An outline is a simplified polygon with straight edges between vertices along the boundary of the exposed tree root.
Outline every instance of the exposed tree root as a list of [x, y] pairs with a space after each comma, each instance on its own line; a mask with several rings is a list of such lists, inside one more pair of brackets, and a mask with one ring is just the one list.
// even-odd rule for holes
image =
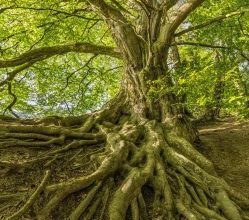
[[139, 220], [140, 219], [139, 210], [138, 203], [137, 202], [137, 198], [133, 199], [131, 203], [131, 207], [132, 219], [135, 220]]
[[93, 198], [98, 190], [101, 186], [102, 183], [100, 181], [96, 186], [92, 188], [92, 189], [88, 194], [76, 208], [71, 214], [69, 217], [70, 220], [78, 220], [79, 218], [89, 205], [93, 199]]
[[50, 171], [48, 170], [47, 170], [43, 179], [41, 183], [35, 191], [20, 210], [9, 217], [8, 216], [7, 220], [13, 220], [18, 219], [32, 206], [34, 202], [42, 191], [43, 190], [46, 183], [50, 175]]
[[[79, 127], [74, 128], [57, 126], [35, 125], [28, 125], [16, 123], [8, 124], [4, 123], [0, 124], [1, 132], [0, 146], [4, 146], [4, 150], [9, 150], [15, 146], [26, 147], [41, 146], [45, 147], [44, 152], [33, 159], [25, 161], [20, 165], [9, 161], [1, 161], [0, 166], [4, 168], [8, 167], [15, 173], [21, 166], [31, 169], [38, 162], [43, 169], [50, 168], [52, 176], [58, 176], [48, 181], [49, 172], [47, 171], [41, 183], [31, 196], [22, 207], [9, 215], [9, 204], [0, 207], [6, 215], [4, 219], [18, 219], [21, 215], [28, 216], [32, 219], [44, 220], [51, 219], [67, 219], [74, 220], [83, 219], [87, 220], [98, 219], [123, 220], [127, 219], [138, 220], [161, 219], [178, 220], [182, 219], [197, 220], [201, 219], [234, 220], [249, 219], [245, 212], [245, 208], [249, 208], [247, 199], [237, 193], [223, 180], [217, 176], [211, 162], [203, 156], [185, 139], [168, 130], [163, 124], [150, 120], [117, 120], [107, 122], [100, 120], [102, 114], [108, 114], [101, 112], [87, 119], [85, 123], [81, 121]], [[58, 182], [59, 177], [56, 164], [61, 163], [66, 165], [65, 169], [74, 170], [74, 166], [86, 173], [76, 175]], [[86, 162], [95, 165], [88, 172], [84, 171]], [[56, 211], [59, 206], [65, 206], [65, 210], [60, 213]], [[71, 205], [67, 205], [67, 199], [76, 197]], [[146, 191], [150, 189], [153, 197], [149, 197]], [[14, 197], [21, 198], [9, 192], [10, 198]], [[13, 141], [7, 141], [10, 137]]]
[[1, 194], [0, 197], [0, 201], [2, 202], [8, 200], [16, 200], [20, 199], [26, 195], [26, 193], [16, 193], [12, 194], [14, 193], [9, 194], [8, 192], [8, 194], [4, 193], [5, 194]]
[[138, 200], [139, 208], [139, 212], [141, 219], [147, 220], [149, 219], [147, 210], [146, 206], [142, 193], [139, 193]]

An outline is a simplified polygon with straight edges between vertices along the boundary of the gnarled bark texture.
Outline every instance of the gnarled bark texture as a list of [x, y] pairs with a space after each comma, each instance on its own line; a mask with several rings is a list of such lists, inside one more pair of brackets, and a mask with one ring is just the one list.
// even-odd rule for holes
[[[24, 217], [41, 220], [54, 219], [98, 219], [123, 220], [127, 219], [140, 220], [158, 219], [177, 220], [182, 219], [197, 220], [202, 219], [237, 220], [248, 219], [242, 210], [249, 207], [248, 200], [228, 186], [226, 182], [218, 177], [211, 162], [199, 153], [192, 144], [196, 134], [187, 118], [177, 105], [178, 101], [172, 89], [173, 83], [167, 70], [167, 63], [168, 49], [175, 31], [179, 25], [202, 1], [192, 0], [180, 7], [178, 14], [169, 21], [166, 12], [173, 6], [175, 1], [146, 1], [147, 11], [142, 12], [136, 31], [129, 23], [121, 13], [103, 1], [99, 0], [89, 0], [92, 5], [106, 20], [113, 32], [114, 38], [119, 47], [126, 65], [126, 71], [124, 76], [120, 93], [102, 109], [91, 114], [73, 118], [46, 118], [38, 121], [34, 120], [16, 120], [8, 122], [2, 120], [0, 124], [0, 147], [2, 151], [8, 151], [19, 146], [19, 149], [36, 148], [37, 152], [32, 158], [20, 163], [13, 161], [0, 161], [0, 165], [4, 168], [3, 174], [6, 178], [17, 173], [23, 178], [29, 181], [33, 180], [34, 189], [30, 189], [30, 183], [26, 183], [27, 188], [23, 193], [14, 191], [22, 187], [13, 186], [8, 182], [5, 187], [6, 193], [0, 197], [5, 202], [1, 209], [5, 219], [20, 219]], [[40, 179], [35, 181], [29, 176], [35, 175]], [[162, 85], [167, 88], [166, 92], [161, 92]], [[148, 95], [151, 90], [156, 91], [153, 96]]]

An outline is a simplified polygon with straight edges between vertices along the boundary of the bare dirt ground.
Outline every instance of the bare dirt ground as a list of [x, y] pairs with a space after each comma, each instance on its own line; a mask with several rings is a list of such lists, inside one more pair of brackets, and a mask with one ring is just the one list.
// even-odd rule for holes
[[223, 177], [229, 184], [249, 198], [249, 121], [245, 122], [238, 122], [231, 118], [229, 118], [221, 121], [213, 122], [207, 124], [199, 127], [201, 143], [200, 151], [213, 162], [219, 176]]

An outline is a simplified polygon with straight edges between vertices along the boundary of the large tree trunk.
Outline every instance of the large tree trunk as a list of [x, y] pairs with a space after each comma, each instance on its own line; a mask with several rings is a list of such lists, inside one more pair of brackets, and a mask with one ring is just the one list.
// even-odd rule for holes
[[[121, 92], [101, 110], [89, 115], [75, 118], [46, 118], [42, 120], [15, 120], [11, 122], [2, 121], [0, 126], [1, 130], [1, 148], [10, 153], [11, 148], [30, 147], [44, 148], [49, 149], [43, 153], [39, 148], [34, 158], [20, 163], [6, 161], [0, 163], [5, 169], [4, 175], [7, 180], [21, 174], [23, 181], [29, 179], [33, 180], [27, 185], [36, 185], [36, 190], [30, 190], [26, 192], [27, 198], [22, 201], [22, 206], [5, 210], [10, 216], [5, 219], [19, 219], [23, 215], [33, 219], [45, 220], [50, 219], [108, 219], [112, 220], [133, 219], [221, 219], [238, 220], [243, 219], [243, 211], [237, 206], [248, 205], [246, 200], [227, 185], [227, 183], [218, 177], [211, 162], [201, 155], [190, 142], [193, 138], [194, 131], [186, 117], [174, 104], [177, 100], [172, 92], [168, 92], [161, 96], [150, 97], [146, 95], [149, 85], [150, 79], [158, 79], [166, 71], [162, 66], [156, 67], [152, 66], [145, 72], [138, 71], [128, 64]], [[19, 192], [13, 195], [18, 187], [7, 182], [5, 187], [12, 193], [3, 197], [10, 201], [19, 196]], [[166, 85], [171, 86], [171, 81], [165, 76]], [[35, 175], [43, 180], [34, 180]], [[86, 162], [92, 164], [92, 167], [86, 166]]]
[[[196, 133], [185, 114], [175, 105], [178, 101], [172, 90], [173, 83], [167, 70], [167, 60], [168, 50], [172, 35], [172, 29], [185, 17], [184, 12], [191, 9], [184, 7], [179, 18], [174, 21], [171, 28], [164, 24], [158, 31], [158, 23], [161, 11], [157, 11], [151, 19], [141, 16], [148, 23], [152, 23], [149, 42], [145, 43], [134, 34], [134, 30], [127, 24], [122, 21], [123, 17], [117, 12], [110, 8], [101, 1], [91, 1], [96, 8], [100, 9], [105, 17], [109, 18], [110, 14], [119, 19], [120, 23], [115, 23], [108, 19], [108, 23], [113, 30], [114, 37], [122, 52], [126, 64], [126, 68], [120, 93], [101, 110], [88, 115], [74, 118], [48, 118], [40, 120], [15, 120], [11, 122], [2, 121], [0, 125], [1, 133], [1, 149], [10, 154], [12, 149], [38, 148], [33, 152], [33, 159], [29, 159], [21, 163], [10, 161], [2, 161], [1, 166], [5, 168], [3, 174], [8, 181], [3, 187], [10, 192], [2, 197], [13, 205], [21, 193], [16, 191], [21, 188], [26, 187], [25, 199], [15, 207], [6, 205], [4, 212], [5, 219], [21, 219], [22, 215], [31, 219], [45, 220], [50, 219], [98, 219], [122, 220], [129, 219], [137, 220], [158, 219], [176, 220], [181, 219], [197, 220], [201, 219], [242, 220], [244, 216], [241, 208], [249, 206], [248, 200], [228, 186], [226, 182], [218, 177], [211, 162], [198, 152], [191, 143], [195, 139]], [[19, 174], [20, 186], [11, 184], [11, 180]], [[147, 39], [149, 33], [142, 28], [139, 32], [142, 38]], [[154, 48], [146, 46], [153, 42]], [[192, 9], [195, 5], [186, 5]], [[30, 189], [35, 184], [37, 189]]]
[[[164, 97], [153, 106], [144, 96], [134, 100], [135, 94], [138, 98], [138, 86], [127, 82], [126, 92], [122, 92], [103, 109], [90, 115], [74, 118], [46, 118], [42, 120], [21, 120], [9, 122], [2, 120], [1, 125], [1, 147], [6, 153], [15, 152], [10, 149], [16, 149], [20, 151], [25, 148], [37, 147], [33, 157], [21, 163], [10, 161], [1, 161], [1, 166], [5, 168], [3, 175], [9, 182], [4, 185], [9, 192], [1, 197], [13, 206], [22, 193], [15, 191], [25, 186], [24, 181], [31, 180], [26, 186], [29, 190], [24, 193], [26, 197], [22, 200], [21, 205], [14, 207], [5, 207], [5, 219], [20, 219], [22, 215], [26, 216], [30, 219], [37, 219], [41, 220], [54, 219], [108, 219], [112, 220], [133, 219], [221, 219], [237, 220], [243, 219], [241, 210], [236, 206], [248, 205], [243, 196], [238, 194], [216, 175], [212, 163], [199, 153], [186, 138], [181, 135], [182, 127], [184, 120], [174, 120], [176, 110], [167, 106], [171, 96]], [[11, 183], [17, 176], [21, 179], [20, 186]], [[166, 112], [170, 112], [169, 117], [161, 116]], [[30, 185], [37, 185], [35, 190], [30, 189]]]

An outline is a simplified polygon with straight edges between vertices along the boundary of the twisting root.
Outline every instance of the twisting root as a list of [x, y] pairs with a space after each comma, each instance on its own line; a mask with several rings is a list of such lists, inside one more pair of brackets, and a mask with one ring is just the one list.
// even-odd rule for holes
[[8, 217], [7, 220], [12, 220], [19, 219], [24, 213], [28, 211], [28, 210], [33, 204], [37, 198], [44, 188], [46, 183], [47, 183], [48, 179], [50, 175], [50, 171], [48, 169], [45, 173], [44, 177], [41, 183], [35, 191], [20, 210], [12, 215], [13, 216]]
[[102, 220], [104, 217], [106, 209], [106, 207], [108, 200], [110, 191], [110, 187], [114, 186], [113, 185], [113, 179], [111, 179], [109, 183], [107, 185], [105, 189], [104, 194], [102, 198], [103, 207], [102, 208], [100, 215], [99, 220]]
[[155, 167], [155, 157], [154, 152], [152, 148], [152, 146], [156, 148], [159, 147], [158, 144], [155, 139], [147, 139], [149, 140], [145, 140], [145, 143], [143, 147], [147, 153], [147, 156], [145, 164], [142, 168], [132, 168], [123, 183], [114, 194], [109, 209], [109, 216], [110, 220], [112, 220], [121, 219], [119, 220], [125, 219], [126, 212], [129, 205], [131, 204], [132, 200], [136, 198], [139, 194], [143, 185], [145, 184], [152, 175], [154, 167]]
[[139, 214], [139, 209], [137, 201], [137, 198], [134, 198], [131, 203], [131, 207], [132, 219], [135, 220], [139, 220], [140, 216], [139, 218], [140, 215]]
[[231, 220], [242, 220], [242, 219], [237, 208], [236, 207], [230, 199], [225, 191], [225, 190], [220, 187], [217, 190], [216, 188], [217, 194], [216, 192], [216, 197], [218, 204], [218, 205], [221, 209], [226, 217]]
[[[36, 207], [37, 220], [47, 220], [53, 217], [57, 218], [75, 220], [82, 219], [86, 220], [95, 219], [124, 220], [128, 218], [126, 213], [130, 213], [133, 220], [165, 219], [174, 220], [186, 219], [191, 220], [213, 219], [220, 220], [241, 220], [248, 219], [239, 202], [249, 206], [248, 201], [242, 195], [238, 194], [223, 180], [216, 175], [212, 163], [203, 156], [185, 139], [168, 130], [165, 125], [155, 121], [125, 115], [121, 116], [120, 104], [116, 100], [103, 110], [88, 116], [85, 121], [81, 121], [81, 127], [73, 128], [57, 126], [48, 126], [32, 123], [28, 125], [12, 123], [12, 125], [0, 124], [0, 146], [13, 146], [18, 143], [24, 146], [42, 146], [51, 148], [31, 160], [24, 162], [23, 166], [7, 161], [0, 161], [0, 167], [7, 167], [11, 170], [17, 170], [21, 167], [29, 168], [34, 164], [42, 161], [41, 168], [50, 167], [52, 172], [56, 175], [55, 163], [64, 164], [69, 170], [78, 173], [73, 176], [61, 182], [51, 178], [50, 185], [45, 186], [49, 175], [48, 170], [40, 185], [21, 209], [7, 219], [17, 219], [25, 213], [33, 215], [27, 210], [38, 205], [35, 201], [45, 187], [45, 191], [39, 203], [40, 207]], [[62, 201], [72, 199], [78, 192], [84, 195], [78, 204], [75, 200], [60, 214], [56, 209]], [[85, 172], [86, 163], [95, 165]], [[58, 160], [67, 156], [71, 154], [67, 161]], [[77, 161], [76, 166], [73, 161]]]
[[200, 213], [207, 217], [209, 219], [225, 220], [226, 220], [226, 218], [221, 216], [214, 211], [207, 208], [199, 205], [195, 203], [192, 204], [194, 209], [195, 209]]
[[[46, 219], [55, 208], [58, 204], [62, 200], [72, 193], [80, 190], [85, 188], [89, 186], [96, 181], [105, 179], [109, 175], [113, 173], [118, 170], [121, 166], [122, 162], [125, 161], [128, 155], [129, 148], [129, 144], [118, 134], [114, 133], [107, 133], [109, 129], [102, 128], [107, 134], [107, 142], [109, 147], [112, 151], [109, 156], [102, 161], [100, 167], [93, 173], [88, 176], [83, 177], [76, 179], [70, 180], [65, 183], [61, 183], [52, 185], [45, 188], [49, 191], [56, 191], [55, 195], [52, 198], [47, 204], [40, 212], [37, 219]], [[131, 139], [137, 137], [137, 133], [136, 129], [134, 130], [127, 129], [128, 125], [123, 128], [121, 133], [125, 137]]]
[[133, 199], [137, 197], [140, 191], [142, 186], [146, 183], [151, 174], [153, 169], [154, 162], [153, 160], [149, 160], [144, 168], [140, 170], [135, 168], [133, 169], [125, 180], [123, 184], [115, 193], [111, 202], [109, 209], [109, 216], [110, 220], [112, 220], [121, 219], [119, 220], [125, 219], [126, 212], [129, 205]]
[[[117, 170], [120, 165], [120, 163], [122, 160], [121, 154], [117, 154], [115, 151], [111, 156], [104, 161], [103, 161], [101, 166], [92, 174], [88, 176], [69, 181], [65, 183], [61, 183], [52, 185], [45, 188], [49, 191], [56, 191], [55, 195], [52, 198], [47, 204], [41, 211], [39, 215], [38, 219], [45, 219], [48, 217], [52, 210], [54, 210], [59, 203], [61, 201], [65, 198], [72, 193], [80, 190], [85, 188], [89, 186], [96, 181], [102, 179], [106, 178], [109, 175]], [[122, 147], [126, 150], [124, 144]]]
[[141, 219], [146, 220], [148, 220], [149, 219], [147, 210], [146, 206], [142, 193], [139, 193], [138, 200], [139, 207]]
[[102, 194], [101, 192], [99, 196], [101, 196], [97, 198], [89, 209], [89, 210], [86, 214], [83, 219], [85, 220], [89, 220], [92, 219], [92, 218], [94, 215], [97, 209], [101, 202], [101, 198]]
[[101, 186], [102, 183], [100, 181], [88, 194], [86, 198], [83, 199], [77, 207], [71, 214], [69, 217], [70, 220], [78, 220], [79, 218], [84, 212], [89, 205], [96, 193]]
[[154, 217], [158, 217], [172, 219], [173, 215], [173, 197], [172, 193], [167, 177], [162, 161], [159, 160], [157, 164], [156, 163], [156, 168], [155, 170], [156, 174], [153, 178], [152, 180], [153, 186], [155, 193], [155, 198], [153, 206], [154, 206]]

